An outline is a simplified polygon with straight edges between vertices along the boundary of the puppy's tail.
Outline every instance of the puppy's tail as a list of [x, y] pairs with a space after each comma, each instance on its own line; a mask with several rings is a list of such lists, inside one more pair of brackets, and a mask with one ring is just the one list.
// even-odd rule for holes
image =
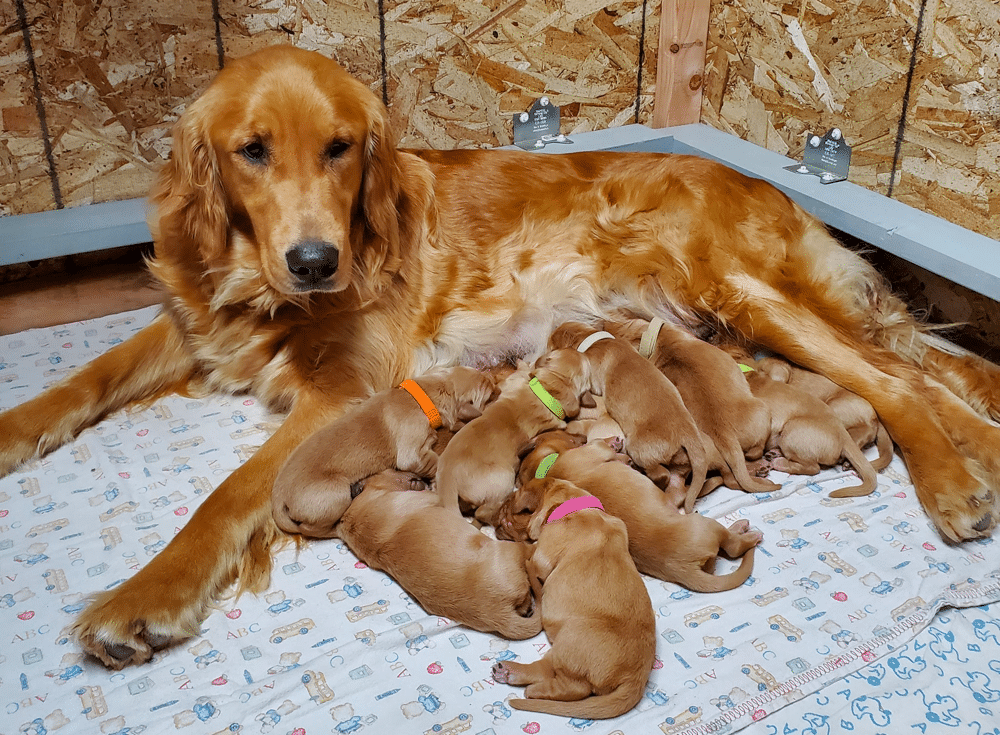
[[855, 442], [847, 434], [847, 440], [844, 446], [843, 456], [851, 463], [862, 479], [862, 483], [856, 486], [841, 488], [830, 493], [830, 497], [834, 498], [847, 497], [857, 497], [871, 494], [877, 486], [877, 475], [875, 469]]
[[733, 589], [743, 584], [750, 576], [752, 572], [756, 547], [751, 547], [743, 556], [737, 569], [725, 575], [715, 575], [700, 569], [694, 570], [688, 578], [676, 580], [679, 584], [693, 591], [701, 593], [713, 593]]
[[576, 701], [566, 701], [547, 699], [510, 699], [509, 704], [516, 709], [543, 713], [572, 718], [591, 719], [606, 719], [619, 716], [631, 710], [641, 699], [645, 690], [646, 676], [641, 679], [637, 677], [621, 684], [609, 694], [592, 696]]
[[685, 493], [685, 512], [690, 514], [693, 510], [695, 500], [707, 492], [705, 488], [707, 478], [708, 466], [707, 454], [702, 442], [692, 447], [685, 446], [691, 466], [691, 481]]
[[745, 457], [742, 448], [734, 439], [729, 438], [729, 441], [717, 442], [723, 460], [729, 467], [736, 481], [744, 491], [754, 493], [764, 493], [773, 492], [780, 489], [781, 485], [763, 478], [752, 477], [747, 469]]
[[878, 472], [886, 468], [891, 462], [894, 452], [894, 447], [892, 439], [882, 423], [878, 421], [875, 444], [878, 450], [878, 455], [876, 459], [870, 462], [873, 469]]

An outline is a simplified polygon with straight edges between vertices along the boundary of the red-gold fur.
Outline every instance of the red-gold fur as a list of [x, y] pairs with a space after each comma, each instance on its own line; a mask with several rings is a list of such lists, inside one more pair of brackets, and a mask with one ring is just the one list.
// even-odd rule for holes
[[[626, 524], [629, 551], [639, 571], [659, 579], [680, 584], [697, 592], [716, 592], [734, 588], [744, 583], [752, 572], [754, 549], [763, 535], [750, 529], [748, 521], [738, 521], [728, 528], [715, 520], [699, 514], [681, 515], [651, 480], [628, 465], [628, 457], [614, 451], [622, 444], [622, 439], [596, 440], [581, 446], [578, 438], [565, 432], [555, 431], [540, 436], [536, 447], [522, 462], [518, 477], [525, 482], [501, 506], [496, 534], [499, 539], [526, 540], [529, 520], [541, 501], [537, 484], [530, 482], [543, 458], [553, 452], [559, 455], [545, 477], [566, 480], [598, 498], [608, 513], [621, 519]], [[731, 558], [743, 557], [739, 569], [724, 575], [713, 575], [719, 551]]]
[[388, 574], [430, 614], [444, 616], [477, 630], [498, 633], [506, 638], [518, 640], [532, 637], [542, 630], [541, 616], [535, 610], [525, 564], [532, 551], [525, 543], [494, 540], [477, 530], [465, 519], [440, 505], [432, 492], [411, 491], [413, 475], [390, 470], [374, 476], [365, 481], [363, 490], [345, 511], [336, 528], [336, 533], [365, 564]]
[[497, 662], [492, 670], [494, 680], [525, 687], [525, 699], [510, 699], [513, 708], [579, 718], [612, 718], [629, 711], [641, 698], [655, 658], [655, 621], [646, 587], [630, 556], [625, 525], [620, 519], [593, 508], [572, 512], [552, 523], [546, 522], [553, 510], [564, 501], [588, 494], [565, 479], [533, 479], [516, 492], [535, 498], [535, 510], [527, 524], [526, 537], [536, 542], [526, 566], [532, 589], [541, 607], [542, 625], [551, 647], [540, 660], [527, 664], [514, 661]]
[[[169, 545], [129, 580], [97, 597], [78, 617], [77, 634], [84, 648], [114, 668], [147, 660], [154, 648], [196, 633], [212, 599], [238, 578], [242, 590], [261, 591], [269, 584], [272, 545], [280, 538], [270, 514], [270, 490], [278, 469], [300, 440], [343, 413], [350, 404], [438, 365], [500, 363], [514, 354], [531, 360], [540, 355], [555, 324], [620, 317], [623, 308], [645, 319], [655, 315], [691, 325], [708, 316], [872, 402], [907, 462], [918, 496], [942, 534], [952, 540], [984, 536], [994, 526], [1000, 501], [1000, 432], [975, 412], [1000, 415], [1000, 372], [980, 359], [955, 357], [935, 348], [865, 261], [839, 246], [819, 223], [775, 188], [707, 160], [689, 156], [603, 152], [540, 156], [512, 151], [404, 151], [395, 149], [387, 111], [369, 89], [319, 54], [277, 45], [231, 62], [175, 125], [172, 155], [152, 195], [153, 272], [168, 292], [165, 314], [55, 387], [0, 416], [0, 474], [65, 443], [87, 426], [126, 406], [181, 388], [250, 392], [288, 416], [272, 437], [204, 501]], [[307, 241], [327, 242], [340, 257], [336, 273], [302, 290], [286, 265], [294, 246]]]
[[[334, 535], [334, 527], [350, 504], [353, 489], [361, 480], [385, 470], [396, 469], [410, 472], [431, 480], [436, 474], [438, 456], [433, 449], [440, 437], [413, 396], [399, 387], [382, 391], [311, 435], [292, 452], [278, 474], [272, 490], [272, 512], [278, 527], [287, 532], [312, 537], [330, 537]], [[491, 396], [494, 386], [492, 377], [468, 367], [456, 367], [428, 372], [415, 381], [435, 405], [444, 428], [457, 432], [461, 422], [477, 418]]]
[[440, 457], [436, 479], [436, 490], [444, 506], [454, 511], [473, 510], [475, 518], [482, 523], [496, 525], [498, 508], [513, 490], [520, 457], [535, 436], [549, 429], [566, 427], [565, 421], [557, 417], [529, 387], [529, 380], [534, 376], [562, 406], [566, 417], [572, 417], [579, 413], [581, 395], [589, 391], [590, 375], [585, 357], [573, 350], [555, 350], [538, 358], [532, 371], [522, 370], [509, 376], [502, 384], [499, 397], [457, 433]]

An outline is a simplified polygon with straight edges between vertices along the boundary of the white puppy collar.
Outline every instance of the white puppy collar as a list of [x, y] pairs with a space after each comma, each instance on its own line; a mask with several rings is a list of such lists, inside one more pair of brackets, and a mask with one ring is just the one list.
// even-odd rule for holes
[[605, 331], [600, 331], [592, 334], [585, 338], [578, 348], [579, 353], [585, 353], [594, 343], [604, 339], [614, 339], [615, 336]]

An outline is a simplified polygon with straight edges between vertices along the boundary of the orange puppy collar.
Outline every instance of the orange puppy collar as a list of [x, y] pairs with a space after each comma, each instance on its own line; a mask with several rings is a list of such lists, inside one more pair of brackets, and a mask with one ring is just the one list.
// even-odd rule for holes
[[436, 429], [441, 427], [442, 423], [440, 415], [434, 404], [423, 389], [413, 379], [406, 379], [398, 386], [409, 393], [416, 401], [430, 422], [431, 428]]

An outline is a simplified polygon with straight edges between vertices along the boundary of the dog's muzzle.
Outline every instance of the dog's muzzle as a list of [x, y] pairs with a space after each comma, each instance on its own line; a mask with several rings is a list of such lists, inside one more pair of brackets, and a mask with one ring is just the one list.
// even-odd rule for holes
[[320, 288], [336, 273], [339, 263], [339, 249], [331, 243], [317, 240], [306, 240], [298, 243], [286, 253], [286, 262], [290, 273], [295, 277], [297, 287], [301, 290], [312, 290]]

